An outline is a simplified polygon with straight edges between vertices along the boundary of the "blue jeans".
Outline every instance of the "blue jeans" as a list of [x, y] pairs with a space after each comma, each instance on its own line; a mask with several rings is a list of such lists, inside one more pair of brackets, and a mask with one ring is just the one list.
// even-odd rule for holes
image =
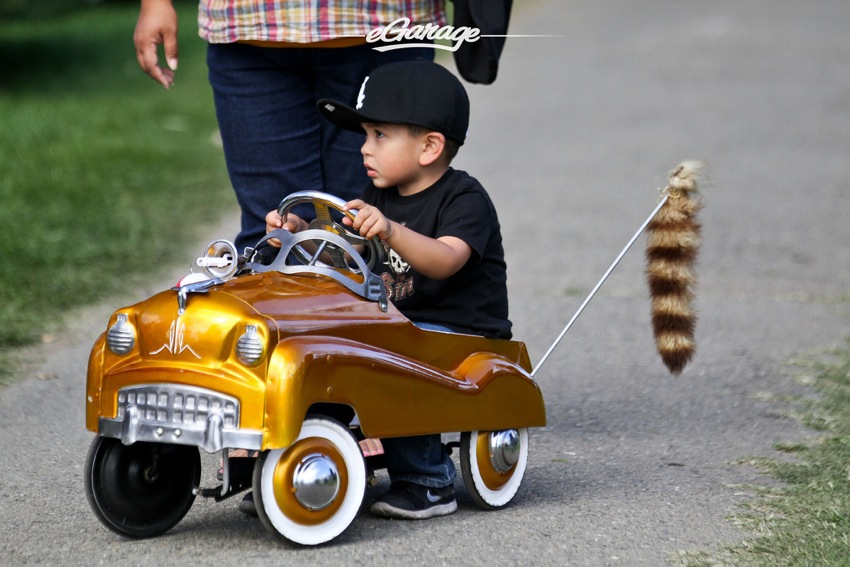
[[424, 322], [418, 322], [414, 321], [413, 324], [417, 327], [424, 330], [445, 332], [454, 333], [455, 331], [446, 326], [434, 323]]
[[368, 181], [360, 152], [364, 138], [359, 134], [338, 129], [317, 113], [316, 104], [320, 98], [330, 98], [353, 105], [363, 79], [375, 67], [395, 61], [414, 59], [433, 59], [433, 48], [413, 48], [377, 52], [369, 44], [345, 48], [271, 48], [236, 43], [232, 44], [209, 44], [207, 52], [207, 64], [229, 177], [242, 211], [241, 230], [235, 241], [238, 251], [253, 245], [265, 234], [265, 214], [277, 207], [284, 197], [296, 191], [315, 190], [327, 192], [346, 200], [357, 198]]
[[439, 488], [451, 485], [455, 479], [456, 471], [454, 464], [442, 443], [440, 434], [393, 438], [382, 438], [381, 442], [384, 448], [388, 474], [392, 482], [402, 480], [434, 488]]

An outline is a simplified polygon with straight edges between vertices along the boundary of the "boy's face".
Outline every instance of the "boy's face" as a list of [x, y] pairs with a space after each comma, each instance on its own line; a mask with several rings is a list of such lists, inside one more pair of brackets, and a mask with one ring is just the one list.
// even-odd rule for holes
[[407, 125], [363, 123], [362, 126], [366, 133], [366, 139], [361, 149], [367, 173], [376, 188], [387, 188], [397, 186], [401, 188], [416, 183], [424, 174], [419, 158], [423, 150], [427, 133], [412, 136]]

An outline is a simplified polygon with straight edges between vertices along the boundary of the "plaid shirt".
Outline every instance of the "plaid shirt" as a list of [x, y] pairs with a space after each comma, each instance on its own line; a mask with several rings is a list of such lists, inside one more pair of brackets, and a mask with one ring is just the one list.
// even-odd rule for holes
[[210, 43], [229, 43], [240, 41], [310, 43], [348, 37], [365, 37], [372, 29], [385, 26], [402, 17], [410, 18], [412, 25], [432, 23], [439, 25], [447, 24], [443, 0], [199, 0], [199, 35]]

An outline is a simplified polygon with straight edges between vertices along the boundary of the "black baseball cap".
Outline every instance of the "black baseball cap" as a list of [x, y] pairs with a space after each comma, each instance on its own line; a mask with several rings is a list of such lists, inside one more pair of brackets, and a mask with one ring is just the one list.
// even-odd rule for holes
[[439, 132], [461, 144], [465, 141], [469, 120], [469, 100], [466, 92], [459, 80], [447, 69], [433, 62], [420, 60], [391, 63], [374, 69], [363, 81], [354, 108], [330, 99], [320, 99], [317, 105], [320, 112], [333, 123], [344, 129], [364, 133], [360, 123], [410, 124]]

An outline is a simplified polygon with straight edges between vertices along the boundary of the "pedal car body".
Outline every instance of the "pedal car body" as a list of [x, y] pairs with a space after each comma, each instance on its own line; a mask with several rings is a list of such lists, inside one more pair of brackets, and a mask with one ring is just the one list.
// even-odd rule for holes
[[[198, 262], [205, 265], [206, 279], [182, 284], [115, 312], [92, 348], [87, 373], [86, 428], [97, 434], [88, 453], [85, 479], [88, 498], [96, 515], [110, 529], [128, 537], [149, 537], [163, 533], [181, 521], [198, 493], [222, 499], [251, 487], [262, 524], [278, 536], [302, 544], [317, 544], [336, 537], [355, 519], [365, 493], [368, 466], [358, 443], [360, 439], [461, 432], [461, 473], [474, 501], [484, 508], [501, 508], [513, 498], [524, 474], [528, 449], [527, 428], [545, 425], [544, 404], [523, 342], [419, 329], [387, 301], [381, 280], [370, 270], [380, 258], [379, 242], [365, 242], [332, 218], [342, 203], [326, 194], [304, 192], [284, 201], [280, 208], [285, 214], [294, 204], [310, 203], [318, 214], [310, 229], [294, 236], [281, 230], [268, 236], [282, 241], [281, 251], [271, 265], [237, 259], [232, 245], [218, 240]], [[200, 489], [200, 450], [223, 453], [222, 484], [213, 489]], [[260, 452], [257, 459], [227, 459], [228, 451], [237, 448]], [[365, 247], [368, 259], [354, 245]]]

